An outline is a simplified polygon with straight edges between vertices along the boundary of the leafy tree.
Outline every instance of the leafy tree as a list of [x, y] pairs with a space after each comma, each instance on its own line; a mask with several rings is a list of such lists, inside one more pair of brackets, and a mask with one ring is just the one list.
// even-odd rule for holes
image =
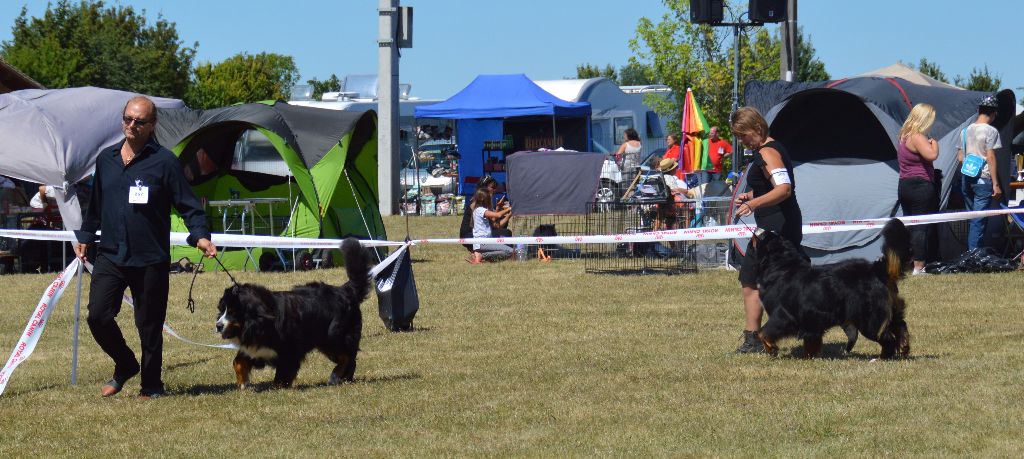
[[589, 63], [578, 65], [576, 78], [581, 79], [595, 78], [602, 77], [607, 78], [622, 86], [646, 85], [655, 83], [650, 76], [648, 68], [639, 62], [633, 60], [617, 70], [609, 63], [602, 69]]
[[797, 47], [798, 51], [797, 56], [797, 81], [824, 81], [832, 79], [830, 75], [825, 68], [824, 63], [817, 58], [815, 49], [812, 44], [809, 36], [805, 38], [802, 27], [798, 27], [797, 36]]
[[1001, 85], [1001, 79], [991, 74], [986, 64], [982, 69], [973, 68], [969, 76], [965, 78], [959, 75], [954, 78], [955, 85], [969, 90], [991, 92], [995, 92], [999, 90]]
[[[678, 130], [678, 118], [687, 88], [691, 88], [708, 121], [728, 133], [728, 115], [732, 108], [733, 64], [732, 28], [693, 24], [683, 19], [689, 17], [689, 2], [685, 0], [663, 0], [668, 10], [658, 22], [643, 17], [638, 22], [635, 36], [629, 43], [634, 55], [629, 62], [644, 65], [651, 80], [670, 86], [674, 91], [674, 98], [646, 97], [645, 101], [669, 120], [669, 130]], [[779, 37], [762, 27], [745, 29], [740, 36], [739, 48], [741, 65], [739, 86], [741, 104], [745, 82], [753, 80], [775, 80], [779, 76], [781, 43]], [[798, 31], [798, 79], [802, 81], [830, 79], [823, 63], [815, 57], [815, 51], [808, 38]], [[746, 9], [746, 2], [735, 2], [730, 11], [742, 11]]]
[[324, 92], [341, 91], [341, 82], [337, 76], [332, 73], [330, 77], [325, 80], [321, 81], [314, 78], [306, 81], [306, 83], [311, 86], [312, 92], [312, 100], [319, 100]]
[[25, 6], [14, 23], [11, 40], [0, 43], [0, 56], [35, 80], [49, 88], [62, 88], [88, 85], [137, 92], [158, 96], [182, 98], [189, 84], [189, 73], [198, 43], [186, 48], [179, 39], [175, 23], [164, 20], [159, 14], [153, 25], [148, 25], [144, 10], [137, 12], [130, 6], [107, 6], [101, 1], [84, 0], [77, 4], [61, 0], [54, 6], [49, 5], [42, 18], [29, 18]]
[[650, 76], [648, 68], [644, 65], [636, 61], [632, 61], [619, 68], [618, 74], [619, 76], [617, 83], [623, 86], [631, 86], [657, 84]]
[[611, 64], [607, 64], [603, 70], [597, 66], [586, 63], [577, 66], [577, 73], [576, 78], [581, 79], [585, 79], [603, 77], [616, 81], [618, 76], [616, 70]]
[[287, 99], [292, 87], [299, 79], [299, 74], [292, 57], [271, 53], [262, 53], [254, 55], [240, 53], [215, 65], [208, 62], [201, 63], [195, 67], [193, 84], [186, 93], [185, 100], [189, 106], [197, 108], [207, 108], [224, 106], [233, 104], [275, 99]]
[[919, 61], [918, 69], [920, 72], [938, 81], [945, 83], [949, 83], [949, 81], [945, 74], [941, 70], [938, 64], [930, 61], [923, 57]]

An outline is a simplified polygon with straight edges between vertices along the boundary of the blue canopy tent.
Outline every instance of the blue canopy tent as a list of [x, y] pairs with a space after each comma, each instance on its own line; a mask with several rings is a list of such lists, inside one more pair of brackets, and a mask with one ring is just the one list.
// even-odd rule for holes
[[459, 165], [460, 194], [471, 194], [475, 188], [475, 180], [486, 173], [493, 175], [500, 182], [504, 182], [504, 156], [484, 150], [485, 141], [511, 138], [514, 150], [530, 150], [540, 147], [555, 148], [560, 147], [580, 151], [589, 151], [591, 143], [590, 121], [591, 105], [587, 102], [570, 102], [560, 99], [545, 91], [522, 73], [502, 75], [479, 75], [465, 88], [444, 102], [415, 108], [415, 118], [456, 119], [457, 143], [461, 157]]

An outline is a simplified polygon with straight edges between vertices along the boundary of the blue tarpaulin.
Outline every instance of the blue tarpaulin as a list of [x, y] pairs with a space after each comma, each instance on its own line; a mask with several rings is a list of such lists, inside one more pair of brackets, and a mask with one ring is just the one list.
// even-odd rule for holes
[[480, 75], [463, 90], [443, 102], [415, 108], [415, 118], [472, 119], [503, 118], [536, 115], [545, 115], [563, 117], [586, 117], [591, 115], [591, 105], [587, 102], [569, 102], [558, 98], [544, 90], [523, 74], [509, 74], [505, 75]]
[[[484, 173], [482, 149], [486, 140], [500, 140], [506, 135], [521, 137], [524, 132], [537, 132], [554, 140], [556, 131], [564, 142], [560, 145], [549, 145], [553, 148], [563, 146], [567, 148], [589, 150], [591, 144], [589, 125], [591, 106], [589, 102], [571, 102], [560, 99], [544, 90], [523, 74], [479, 75], [465, 88], [444, 102], [415, 108], [415, 117], [459, 120], [456, 133], [461, 157], [459, 164], [460, 194], [471, 194], [476, 186], [465, 186], [467, 177], [481, 177]], [[500, 183], [504, 181], [504, 171], [491, 172]], [[520, 143], [523, 139], [516, 137], [517, 150], [528, 146]], [[515, 127], [509, 128], [506, 123], [515, 121]], [[529, 126], [539, 126], [535, 131]]]

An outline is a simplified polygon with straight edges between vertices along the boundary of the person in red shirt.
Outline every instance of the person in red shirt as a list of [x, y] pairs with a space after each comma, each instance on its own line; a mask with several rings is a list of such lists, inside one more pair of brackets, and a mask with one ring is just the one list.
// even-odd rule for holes
[[679, 136], [673, 133], [666, 136], [666, 149], [663, 156], [655, 161], [652, 159], [652, 164], [657, 167], [661, 160], [666, 158], [674, 160], [678, 162], [680, 158], [680, 148], [678, 140]]
[[732, 149], [731, 142], [725, 140], [719, 137], [717, 126], [712, 126], [709, 131], [708, 148], [709, 146], [709, 157], [713, 165], [711, 171], [711, 180], [716, 181], [721, 180], [723, 175], [722, 164], [724, 157], [732, 153]]

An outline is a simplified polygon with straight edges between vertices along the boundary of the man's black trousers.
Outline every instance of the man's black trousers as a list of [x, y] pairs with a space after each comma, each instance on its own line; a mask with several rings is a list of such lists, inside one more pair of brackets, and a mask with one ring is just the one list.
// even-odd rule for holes
[[165, 320], [167, 307], [169, 264], [163, 263], [142, 267], [127, 267], [117, 266], [101, 254], [96, 257], [91, 283], [88, 310], [88, 323], [91, 331], [98, 344], [115, 361], [114, 379], [121, 383], [134, 375], [139, 365], [133, 352], [127, 345], [115, 318], [121, 309], [123, 292], [129, 288], [135, 305], [134, 316], [141, 342], [142, 355], [141, 366], [141, 385], [143, 393], [164, 391], [161, 378], [162, 356], [162, 326]]

